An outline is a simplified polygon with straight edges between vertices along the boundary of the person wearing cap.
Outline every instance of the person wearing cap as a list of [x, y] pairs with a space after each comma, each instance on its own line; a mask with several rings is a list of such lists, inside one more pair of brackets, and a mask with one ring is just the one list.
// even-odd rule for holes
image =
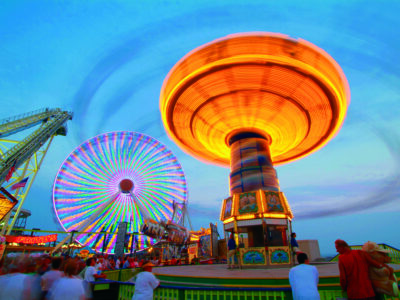
[[385, 265], [371, 258], [371, 257], [368, 253], [361, 250], [352, 250], [344, 240], [339, 239], [335, 241], [336, 250], [339, 254], [339, 266], [340, 284], [343, 290], [347, 292], [348, 299], [350, 300], [354, 299], [375, 300], [375, 293], [373, 289], [371, 281], [368, 274], [368, 270], [369, 266], [380, 268], [385, 266]]
[[132, 300], [153, 300], [153, 290], [159, 286], [160, 284], [159, 280], [156, 278], [152, 272], [152, 268], [155, 266], [149, 261], [145, 261], [141, 267], [144, 271], [137, 274], [135, 284], [135, 291]]

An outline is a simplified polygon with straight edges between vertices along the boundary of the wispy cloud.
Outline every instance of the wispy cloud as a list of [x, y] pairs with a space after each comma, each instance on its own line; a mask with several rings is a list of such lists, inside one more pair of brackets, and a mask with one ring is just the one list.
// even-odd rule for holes
[[381, 139], [390, 153], [394, 163], [394, 173], [388, 177], [383, 181], [378, 183], [379, 187], [374, 189], [378, 182], [367, 181], [359, 182], [351, 182], [343, 184], [332, 184], [325, 186], [313, 187], [312, 194], [305, 193], [296, 195], [300, 198], [293, 206], [296, 219], [315, 218], [337, 215], [349, 214], [383, 206], [390, 203], [396, 202], [398, 210], [400, 207], [400, 171], [400, 151], [400, 138], [398, 134], [392, 130], [374, 127], [372, 129], [376, 136]]

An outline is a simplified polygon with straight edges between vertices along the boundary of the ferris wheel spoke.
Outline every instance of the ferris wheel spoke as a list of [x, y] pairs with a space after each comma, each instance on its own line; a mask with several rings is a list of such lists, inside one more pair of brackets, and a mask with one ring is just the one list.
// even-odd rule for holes
[[[175, 156], [166, 147], [156, 140], [143, 134], [132, 132], [112, 132], [97, 136], [85, 142], [75, 149], [65, 161], [57, 174], [53, 189], [53, 198], [56, 215], [61, 225], [67, 231], [81, 227], [96, 212], [98, 207], [104, 205], [112, 195], [117, 195], [115, 201], [110, 205], [106, 206], [105, 211], [92, 221], [88, 228], [93, 232], [116, 231], [120, 222], [129, 222], [128, 232], [139, 232], [144, 219], [149, 217], [157, 221], [172, 219], [172, 203], [178, 200], [182, 202], [187, 202], [187, 189], [185, 177], [181, 167]], [[79, 243], [89, 245], [99, 252], [105, 246], [107, 253], [113, 253], [117, 235], [108, 236], [106, 241], [103, 234], [92, 234], [87, 236], [79, 235], [76, 239]], [[137, 243], [141, 249], [146, 246], [146, 242], [152, 244], [155, 240], [142, 236], [137, 236]]]

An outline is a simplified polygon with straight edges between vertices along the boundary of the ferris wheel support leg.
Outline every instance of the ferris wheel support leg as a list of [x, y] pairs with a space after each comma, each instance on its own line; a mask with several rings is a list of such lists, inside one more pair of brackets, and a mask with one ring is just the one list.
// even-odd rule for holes
[[147, 212], [136, 198], [134, 194], [133, 194], [131, 190], [130, 194], [133, 199], [135, 204], [136, 204], [144, 219], [152, 219]]
[[189, 224], [191, 232], [192, 230], [193, 232], [192, 224], [190, 219], [188, 210], [187, 209], [186, 204], [185, 207], [185, 215]]
[[61, 241], [57, 244], [55, 248], [50, 252], [53, 253], [59, 249], [62, 245], [72, 237], [74, 233], [84, 231], [104, 210], [107, 207], [116, 199], [119, 193], [116, 193], [105, 203], [98, 208], [91, 216], [90, 218], [86, 220], [83, 224], [76, 229], [75, 229], [70, 233]]

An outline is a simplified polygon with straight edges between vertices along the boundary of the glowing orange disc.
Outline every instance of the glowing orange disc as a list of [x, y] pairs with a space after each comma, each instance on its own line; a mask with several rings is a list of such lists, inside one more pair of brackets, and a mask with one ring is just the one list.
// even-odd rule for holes
[[241, 132], [256, 132], [265, 136], [270, 140], [271, 157], [274, 164], [283, 164], [303, 157], [323, 147], [339, 130], [345, 117], [350, 98], [349, 86], [341, 68], [325, 51], [306, 41], [293, 39], [281, 34], [261, 33], [248, 33], [227, 36], [195, 49], [185, 56], [172, 68], [164, 82], [160, 98], [160, 106], [163, 122], [170, 137], [187, 152], [202, 160], [221, 165], [229, 165], [230, 158], [229, 137]]

